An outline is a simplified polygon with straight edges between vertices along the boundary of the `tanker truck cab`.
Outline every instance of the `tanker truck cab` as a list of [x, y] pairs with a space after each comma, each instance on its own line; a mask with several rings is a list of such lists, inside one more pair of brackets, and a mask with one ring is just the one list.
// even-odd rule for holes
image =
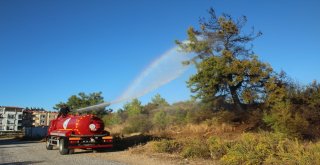
[[99, 118], [93, 115], [68, 115], [63, 117], [61, 116], [56, 119], [51, 121], [50, 123], [46, 140], [46, 146], [47, 150], [52, 150], [53, 146], [57, 146], [61, 155], [64, 155], [73, 153], [75, 149], [90, 149], [97, 150], [109, 148], [113, 148], [113, 138], [108, 131], [104, 131], [104, 125], [103, 121]]

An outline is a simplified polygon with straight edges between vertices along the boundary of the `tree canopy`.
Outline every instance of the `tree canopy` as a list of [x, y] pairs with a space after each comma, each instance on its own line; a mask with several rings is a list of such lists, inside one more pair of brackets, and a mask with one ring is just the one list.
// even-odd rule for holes
[[[94, 105], [101, 103], [105, 102], [104, 101], [102, 94], [102, 92], [95, 92], [87, 94], [83, 93], [85, 92], [81, 92], [77, 94], [79, 95], [73, 95], [69, 97], [67, 102], [61, 102], [57, 104], [53, 108], [57, 110], [60, 109], [61, 105], [65, 104], [70, 107], [72, 112], [75, 113], [76, 108], [77, 109], [86, 107]], [[91, 112], [94, 114], [100, 116], [105, 113], [105, 108], [100, 108], [102, 109], [98, 109]]]
[[242, 105], [260, 102], [265, 98], [265, 84], [270, 77], [273, 71], [269, 64], [261, 62], [252, 50], [252, 46], [248, 46], [249, 43], [261, 35], [261, 32], [255, 32], [253, 27], [251, 33], [247, 34], [243, 33], [243, 28], [247, 21], [247, 17], [243, 16], [235, 20], [229, 14], [222, 14], [221, 16], [217, 17], [212, 7], [209, 11], [209, 19], [200, 18], [200, 29], [197, 30], [192, 27], [187, 30], [188, 40], [187, 42], [176, 41], [182, 50], [188, 52], [193, 52], [197, 54], [197, 56], [191, 60], [184, 63], [187, 64], [195, 64], [197, 68], [197, 73], [191, 77], [187, 83], [192, 92], [196, 94], [195, 97], [201, 99], [202, 101], [209, 102], [213, 100], [217, 97], [223, 97], [227, 101], [234, 103], [238, 110], [243, 110]]
[[127, 112], [129, 117], [135, 116], [141, 114], [143, 109], [143, 107], [141, 103], [138, 99], [134, 98], [136, 99], [134, 99], [130, 102], [125, 104], [124, 107], [124, 111], [126, 111]]

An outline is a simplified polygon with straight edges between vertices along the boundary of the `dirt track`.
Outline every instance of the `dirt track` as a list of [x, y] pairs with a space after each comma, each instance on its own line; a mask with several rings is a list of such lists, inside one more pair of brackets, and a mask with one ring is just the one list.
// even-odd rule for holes
[[98, 155], [100, 154], [103, 155], [109, 154], [107, 152], [101, 153], [92, 153], [92, 151], [81, 150], [77, 150], [75, 154], [67, 155], [60, 155], [58, 149], [50, 150], [45, 150], [45, 142], [23, 141], [11, 139], [0, 139], [0, 165], [23, 164], [21, 165], [30, 164], [58, 164], [79, 165], [83, 164], [90, 165], [88, 164], [120, 165], [124, 165], [124, 163], [116, 162], [117, 161], [108, 160]]

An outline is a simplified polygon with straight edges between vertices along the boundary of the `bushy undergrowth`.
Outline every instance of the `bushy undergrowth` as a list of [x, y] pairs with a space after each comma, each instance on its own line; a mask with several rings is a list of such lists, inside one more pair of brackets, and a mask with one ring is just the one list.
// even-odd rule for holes
[[276, 154], [278, 144], [282, 142], [287, 141], [283, 134], [272, 134], [268, 133], [254, 134], [249, 134], [245, 133], [237, 140], [227, 147], [225, 155], [221, 157], [221, 161], [225, 164], [260, 164], [264, 162], [270, 155]]
[[187, 158], [191, 157], [192, 158], [210, 158], [210, 154], [208, 145], [206, 145], [206, 141], [205, 141], [198, 139], [189, 139], [184, 143], [183, 148], [180, 154], [184, 157]]
[[211, 158], [215, 160], [218, 160], [227, 153], [227, 149], [231, 147], [232, 143], [221, 139], [222, 138], [214, 137], [210, 137], [208, 140], [208, 145]]
[[129, 134], [132, 133], [140, 132], [141, 133], [148, 132], [146, 131], [150, 130], [151, 124], [149, 120], [148, 121], [148, 116], [144, 115], [135, 115], [137, 116], [130, 117], [126, 123], [126, 125], [123, 130], [123, 133]]
[[276, 133], [269, 133], [263, 132], [261, 133], [245, 133], [237, 139], [232, 141], [219, 138], [220, 137], [211, 137], [207, 140], [193, 139], [164, 140], [153, 142], [153, 149], [155, 152], [168, 153], [176, 153], [186, 158], [201, 158], [218, 160], [222, 164], [232, 164], [236, 165], [241, 164], [283, 164], [320, 164], [320, 142], [316, 143], [309, 143], [305, 144], [295, 139], [288, 139], [284, 134]]
[[173, 153], [180, 152], [182, 147], [182, 146], [181, 142], [174, 140], [169, 140], [163, 139], [165, 140], [157, 141], [153, 142], [152, 145], [153, 145], [152, 149], [157, 152], [164, 153]]

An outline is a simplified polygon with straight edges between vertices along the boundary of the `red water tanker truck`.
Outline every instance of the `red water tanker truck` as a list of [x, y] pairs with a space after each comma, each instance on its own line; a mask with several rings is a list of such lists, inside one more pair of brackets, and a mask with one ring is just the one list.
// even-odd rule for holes
[[104, 125], [103, 121], [99, 118], [90, 114], [85, 115], [71, 115], [61, 116], [51, 121], [49, 127], [46, 140], [46, 146], [47, 150], [52, 150], [54, 146], [58, 146], [60, 154], [63, 155], [74, 153], [74, 149], [91, 149], [96, 150], [109, 148], [113, 148], [113, 139], [109, 132], [104, 130]]

